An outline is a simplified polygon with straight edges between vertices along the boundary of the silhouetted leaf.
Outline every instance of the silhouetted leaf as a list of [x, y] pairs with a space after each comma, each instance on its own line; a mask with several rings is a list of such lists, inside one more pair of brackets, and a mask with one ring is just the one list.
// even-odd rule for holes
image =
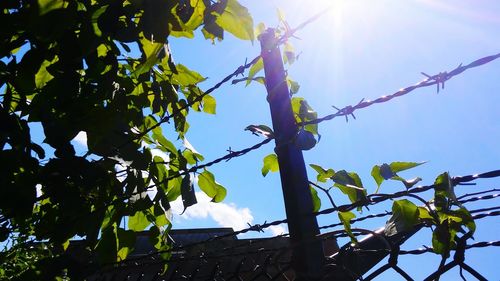
[[294, 143], [296, 147], [302, 150], [309, 150], [313, 148], [316, 144], [317, 142], [315, 138], [314, 137], [313, 133], [310, 132], [305, 130], [300, 130], [297, 134], [294, 139]]
[[133, 251], [136, 241], [136, 235], [134, 231], [130, 230], [125, 230], [121, 228], [117, 228], [117, 232], [116, 234], [118, 242], [118, 251], [117, 253], [118, 261], [122, 261], [126, 259], [129, 254]]
[[116, 262], [117, 258], [118, 247], [117, 243], [117, 239], [115, 231], [116, 226], [113, 226], [103, 230], [99, 241], [96, 247], [96, 250], [98, 254], [98, 257], [101, 263], [109, 263]]
[[182, 200], [184, 208], [183, 213], [185, 212], [187, 208], [197, 203], [196, 197], [195, 195], [194, 186], [191, 180], [191, 178], [189, 174], [185, 176], [184, 177], [182, 181], [181, 188], [181, 190]]

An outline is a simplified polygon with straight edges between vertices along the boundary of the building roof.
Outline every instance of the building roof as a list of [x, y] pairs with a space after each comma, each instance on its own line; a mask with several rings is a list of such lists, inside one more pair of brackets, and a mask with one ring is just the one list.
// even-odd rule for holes
[[86, 280], [95, 281], [101, 281], [128, 280], [132, 281], [210, 280], [288, 280], [293, 279], [294, 274], [289, 268], [291, 258], [290, 243], [288, 237], [281, 237], [250, 239], [238, 239], [231, 228], [206, 228], [202, 229], [190, 229], [170, 230], [169, 236], [175, 248], [180, 250], [173, 251], [170, 260], [167, 262], [153, 253], [157, 252], [150, 241], [148, 232], [142, 232], [137, 235], [135, 250], [129, 255], [128, 260], [116, 265], [100, 268], [87, 276]]

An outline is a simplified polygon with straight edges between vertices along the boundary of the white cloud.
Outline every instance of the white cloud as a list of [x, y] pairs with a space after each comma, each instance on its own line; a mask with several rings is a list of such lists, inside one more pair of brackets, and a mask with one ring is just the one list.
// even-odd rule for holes
[[215, 221], [220, 227], [231, 227], [235, 230], [240, 230], [248, 227], [248, 223], [251, 225], [254, 219], [249, 208], [239, 208], [235, 203], [216, 203], [210, 202], [212, 199], [202, 192], [196, 192], [196, 196], [198, 203], [190, 207], [181, 215], [179, 215], [183, 210], [182, 200], [180, 198], [171, 203], [171, 207], [174, 214], [174, 220], [181, 220], [204, 219], [209, 217]]
[[285, 234], [288, 232], [287, 228], [284, 224], [280, 224], [275, 226], [273, 225], [266, 229], [273, 234], [271, 235], [274, 236]]

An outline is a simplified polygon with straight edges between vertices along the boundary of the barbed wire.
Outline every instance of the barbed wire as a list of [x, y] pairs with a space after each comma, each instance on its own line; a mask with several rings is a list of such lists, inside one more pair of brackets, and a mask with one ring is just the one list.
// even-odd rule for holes
[[[349, 115], [355, 118], [354, 111], [370, 106], [376, 103], [381, 103], [386, 102], [396, 97], [405, 95], [416, 89], [429, 86], [436, 85], [438, 93], [440, 88], [444, 90], [444, 83], [453, 77], [471, 68], [486, 64], [500, 57], [500, 53], [492, 56], [481, 58], [465, 66], [460, 65], [450, 72], [444, 72], [431, 76], [422, 72], [427, 78], [421, 82], [413, 86], [407, 87], [389, 96], [383, 96], [372, 101], [360, 101], [356, 106], [348, 106], [338, 110], [337, 113], [326, 116], [312, 121], [304, 122], [298, 125], [315, 124], [341, 116], [345, 116], [347, 121]], [[257, 56], [249, 63], [240, 66], [232, 73], [201, 95], [197, 96], [194, 100], [161, 119], [158, 123], [149, 128], [145, 132], [141, 132], [142, 136], [169, 120], [177, 114], [198, 102], [202, 101], [203, 97], [211, 93], [233, 78], [243, 73], [245, 69], [249, 68], [259, 60], [261, 56]], [[267, 139], [248, 149], [230, 153], [205, 164], [194, 166], [180, 173], [166, 179], [169, 180], [185, 175], [210, 166], [225, 160], [240, 156], [258, 148], [272, 140]], [[390, 199], [406, 196], [413, 193], [418, 193], [426, 191], [436, 186], [432, 185], [430, 186], [424, 186], [393, 194], [374, 194], [367, 196], [367, 200], [361, 204], [375, 204]], [[230, 234], [214, 237], [208, 240], [187, 245], [190, 247], [211, 242], [251, 231], [255, 231], [260, 232], [273, 225], [277, 225], [288, 222], [286, 219], [263, 224], [261, 225], [257, 224], [250, 227]], [[454, 177], [452, 181], [456, 184], [467, 182], [480, 178], [499, 177], [499, 171], [493, 171], [493, 172], [463, 177]], [[338, 207], [331, 200], [334, 207], [314, 214], [319, 215], [337, 211], [353, 209], [360, 206], [355, 203]], [[465, 249], [493, 246], [500, 246], [500, 241], [495, 241], [491, 242], [479, 242], [471, 245], [467, 245]], [[496, 198], [500, 195], [498, 194], [491, 194], [493, 195], [477, 196], [460, 201], [464, 203]], [[388, 216], [392, 212], [387, 212], [379, 214], [370, 215], [352, 220], [351, 223], [357, 222], [373, 218]], [[487, 213], [482, 213], [473, 216], [476, 219], [499, 215], [498, 207], [488, 208], [495, 211]], [[277, 40], [280, 44], [293, 35], [295, 31], [302, 28], [314, 20], [310, 19], [297, 27], [296, 29], [292, 29], [290, 34], [285, 34], [286, 39], [282, 40], [284, 37]], [[407, 254], [424, 253], [433, 250], [429, 248], [425, 248], [409, 251], [398, 251], [398, 254]], [[395, 264], [390, 263], [383, 269], [393, 268], [400, 274], [407, 279], [410, 277]], [[219, 259], [225, 257], [229, 257], [235, 254], [228, 254], [209, 257], [203, 257], [203, 259], [212, 258]], [[446, 272], [452, 263], [450, 263], [443, 268], [439, 267], [442, 272]], [[342, 222], [334, 225], [322, 226], [320, 229], [336, 226], [341, 226]], [[430, 276], [443, 274], [438, 271]], [[479, 193], [464, 195], [470, 197]], [[475, 212], [481, 212], [487, 209], [482, 209]], [[462, 261], [461, 268], [464, 266]], [[246, 252], [243, 254], [252, 254]], [[459, 263], [455, 262], [454, 266]]]
[[[252, 231], [261, 232], [268, 227], [286, 222], [286, 219], [274, 221], [269, 223], [265, 222], [261, 225], [257, 224], [245, 229], [194, 243], [177, 247], [173, 247], [167, 251], [161, 251], [136, 258], [128, 259], [122, 262], [115, 263], [119, 268], [128, 267], [135, 267], [139, 268], [147, 265], [194, 261], [206, 262], [208, 260], [220, 260], [226, 258], [246, 257], [258, 254], [269, 253], [266, 259], [267, 262], [273, 253], [286, 251], [291, 252], [296, 245], [289, 245], [280, 247], [270, 248], [261, 247], [257, 250], [244, 250], [248, 244], [243, 244], [226, 247], [217, 247], [216, 253], [204, 252], [186, 256], [172, 256], [168, 259], [159, 258], [158, 254], [186, 250], [195, 246], [215, 242], [219, 240], [231, 237]], [[404, 270], [397, 266], [397, 256], [400, 254], [421, 254], [434, 251], [429, 247], [420, 248], [412, 250], [399, 251], [399, 245], [388, 244], [387, 248], [376, 250], [357, 250], [357, 252], [376, 252], [385, 251], [391, 255], [388, 263], [377, 270], [377, 274], [372, 273], [366, 278], [359, 277], [360, 280], [370, 280], [385, 271], [391, 268], [403, 276], [409, 276]], [[321, 240], [336, 239], [353, 235], [357, 236], [366, 234], [379, 235], [375, 231], [357, 228], [352, 228], [351, 233], [347, 233], [345, 229], [341, 229], [320, 235]], [[467, 194], [460, 197], [462, 203], [498, 198], [498, 194], [487, 194], [498, 191], [498, 189], [491, 189], [483, 191]], [[500, 176], [499, 170], [474, 175], [453, 177], [453, 183], [458, 184], [476, 179], [497, 177]], [[470, 211], [474, 220], [500, 215], [499, 207], [478, 209]], [[465, 249], [495, 246], [500, 246], [500, 241], [493, 241], [491, 242], [480, 242], [465, 246]], [[352, 223], [368, 219], [390, 215], [391, 211], [379, 214], [370, 215], [351, 220]], [[240, 277], [237, 280], [246, 280], [241, 278], [241, 274], [247, 272], [238, 268], [233, 272], [220, 272], [226, 276]], [[283, 234], [275, 237], [258, 239], [250, 244], [255, 246], [259, 243], [283, 237], [289, 237], [289, 234]], [[265, 263], [258, 266], [260, 271], [254, 274], [263, 274], [269, 278], [268, 265], [271, 263]], [[274, 277], [280, 277], [284, 271], [290, 270], [291, 266], [291, 262], [281, 262], [280, 268], [284, 267], [283, 271], [279, 271]], [[446, 266], [431, 274], [430, 276], [435, 276], [441, 272], [443, 273], [453, 266], [457, 265], [467, 267], [467, 265], [463, 266], [463, 262]], [[416, 193], [428, 191], [430, 186], [422, 186], [406, 191], [411, 194], [411, 192]], [[187, 278], [204, 278], [192, 272], [190, 276], [176, 277], [184, 280]], [[167, 280], [177, 280], [174, 273]], [[321, 226], [320, 229], [325, 229], [333, 225]], [[474, 271], [470, 266], [466, 271]], [[207, 275], [208, 279], [212, 279], [213, 275]], [[233, 251], [238, 248], [242, 250], [238, 252]], [[476, 276], [483, 276], [476, 272]], [[300, 243], [306, 243], [309, 241], [303, 241]], [[240, 264], [244, 263], [242, 258]], [[340, 223], [335, 225], [340, 227]], [[382, 235], [381, 239], [386, 239]]]
[[[432, 185], [420, 186], [403, 191], [396, 192], [391, 194], [380, 194], [382, 193], [372, 194], [368, 195], [365, 200], [355, 202], [351, 204], [347, 204], [336, 207], [325, 209], [314, 214], [319, 215], [329, 214], [338, 211], [344, 212], [352, 210], [355, 208], [360, 207], [366, 206], [382, 202], [391, 199], [412, 195], [433, 189], [437, 186], [433, 183]], [[452, 181], [455, 186], [461, 183], [469, 182], [475, 179], [482, 179], [496, 177], [500, 177], [500, 170], [495, 170], [489, 172], [478, 174], [466, 176], [452, 177]]]
[[[290, 250], [291, 247], [296, 247], [297, 245], [293, 246], [277, 247], [269, 249], [263, 248], [256, 250], [233, 253], [220, 254], [220, 252], [226, 252], [241, 248], [248, 247], [248, 245], [256, 246], [255, 245], [279, 238], [289, 237], [289, 233], [287, 233], [276, 236], [267, 238], [261, 238], [253, 240], [251, 244], [244, 244], [228, 247], [218, 248], [216, 255], [205, 255], [207, 254], [182, 257], [177, 259], [172, 258], [167, 261], [195, 260], [204, 259], [215, 259], [227, 257], [241, 256], [242, 255], [285, 250]], [[324, 240], [341, 238], [350, 236], [344, 228], [326, 233], [320, 234], [319, 237]], [[199, 245], [214, 242], [218, 240], [223, 239], [221, 235], [207, 240], [172, 249], [172, 251], [177, 251]], [[352, 228], [352, 235], [357, 236], [371, 234], [379, 235], [375, 231], [361, 228]], [[497, 212], [489, 212], [471, 216], [475, 220], [495, 216], [499, 216], [500, 212], [496, 211]], [[357, 219], [351, 220], [351, 223], [357, 222], [371, 218], [393, 214], [390, 212], [386, 213], [371, 216], [367, 216]], [[486, 247], [491, 242], [479, 242], [467, 248]], [[474, 213], [483, 212], [488, 209], [479, 209], [475, 210], [471, 210], [470, 213]], [[423, 247], [428, 252], [433, 252], [432, 247]], [[225, 238], [236, 236], [233, 232], [231, 235], [226, 235]], [[420, 248], [416, 250], [412, 250], [413, 252], [422, 251]], [[375, 251], [382, 251], [388, 249], [379, 249]], [[157, 262], [165, 262], [164, 260], [154, 261]], [[328, 226], [323, 226], [319, 228], [325, 228]], [[500, 207], [495, 207], [495, 209], [500, 209]], [[150, 257], [155, 259], [155, 255]], [[374, 250], [367, 250], [373, 252]]]
[[[488, 217], [496, 216], [500, 216], [500, 206], [498, 207], [484, 208], [480, 209], [470, 210], [469, 213], [472, 214], [476, 214], [476, 215], [472, 215], [472, 219], [480, 219]], [[353, 219], [349, 221], [352, 224], [370, 219], [376, 218], [380, 218], [389, 216], [394, 213], [390, 211], [386, 211], [380, 213], [368, 215]], [[343, 222], [338, 223], [330, 224], [318, 227], [321, 230], [342, 226], [343, 226]], [[478, 200], [485, 200], [491, 198], [487, 198], [477, 197]], [[459, 201], [459, 203], [464, 204], [468, 202], [463, 201]], [[497, 198], [500, 196], [496, 196], [493, 198]], [[477, 214], [476, 213], [481, 213]]]
[[[437, 185], [420, 186], [392, 194], [374, 194], [368, 195], [366, 200], [343, 205], [333, 208], [326, 209], [318, 212], [311, 213], [311, 215], [320, 216], [318, 215], [329, 214], [336, 211], [348, 211], [358, 207], [380, 203], [387, 200], [401, 197], [410, 196], [433, 189]], [[287, 219], [283, 219], [265, 223], [252, 225], [244, 229], [230, 233], [212, 237], [205, 240], [171, 248], [167, 250], [147, 254], [137, 258], [132, 258], [126, 261], [134, 261], [146, 259], [157, 256], [163, 253], [184, 250], [199, 245], [205, 244], [232, 237], [249, 232], [263, 232], [263, 230], [272, 226], [276, 226], [280, 224], [287, 223]], [[478, 179], [500, 177], [500, 170], [496, 170], [483, 173], [465, 176], [452, 177], [452, 181], [456, 185]], [[473, 202], [474, 201], [498, 198], [498, 194], [483, 196], [479, 196], [462, 200], [461, 203]], [[351, 222], [356, 222], [374, 218], [386, 216], [391, 214], [391, 212], [385, 212], [385, 213], [370, 215], [351, 220]], [[477, 219], [489, 216], [496, 216], [498, 212], [492, 212], [488, 214], [480, 214], [475, 216]], [[337, 223], [323, 226], [318, 229], [325, 229], [342, 225]], [[475, 212], [483, 212], [489, 209], [480, 209]], [[492, 190], [480, 192], [486, 193]], [[119, 262], [112, 264], [121, 264]], [[289, 235], [285, 233], [283, 236]]]
[[[144, 131], [136, 135], [136, 139], [146, 135], [154, 129], [169, 121], [173, 117], [189, 107], [202, 100], [204, 96], [205, 96], [220, 88], [224, 84], [233, 78], [243, 74], [245, 70], [249, 68], [257, 62], [261, 58], [260, 54], [249, 62], [239, 66], [234, 72], [228, 75], [216, 84], [200, 95], [180, 108], [175, 112], [162, 118], [161, 120]], [[241, 156], [251, 151], [255, 150], [268, 143], [273, 139], [268, 138], [248, 148], [238, 151], [231, 151], [227, 154], [212, 161], [201, 165], [196, 165], [186, 170], [168, 177], [161, 182], [150, 185], [146, 187], [146, 190], [142, 191], [138, 191], [128, 195], [128, 197], [142, 194], [148, 190], [171, 180], [197, 171], [201, 169], [206, 168], [225, 160], [229, 160], [233, 158]], [[277, 40], [277, 45], [283, 44], [288, 38], [293, 37], [296, 32], [304, 28], [309, 24], [318, 19], [328, 11], [325, 10], [309, 18], [295, 28], [289, 30]], [[169, 164], [167, 163], [156, 163], [159, 164]], [[122, 200], [125, 198], [120, 198], [118, 199]]]
[[[234, 158], [242, 156], [250, 152], [258, 149], [273, 140], [272, 138], [267, 138], [262, 141], [254, 145], [247, 148], [236, 151], [229, 149], [228, 153], [222, 156], [204, 164], [196, 165], [186, 170], [184, 170], [176, 174], [172, 175], [161, 181], [147, 186], [143, 190], [139, 190], [131, 193], [125, 194], [113, 200], [108, 204], [99, 207], [99, 210], [105, 210], [110, 206], [118, 202], [129, 199], [133, 197], [138, 195], [143, 196], [148, 196], [146, 193], [156, 187], [167, 182], [176, 178], [184, 176], [188, 174], [197, 172], [197, 171], [214, 165], [223, 161], [228, 161]], [[83, 216], [91, 215], [94, 213], [88, 213]], [[74, 220], [80, 220], [83, 217], [79, 217]], [[39, 199], [43, 199], [43, 197], [39, 197]], [[154, 163], [157, 164], [162, 164], [160, 163]]]
[[[435, 253], [431, 246], [425, 246], [420, 248], [412, 250], [402, 250], [398, 253], [401, 255], [419, 255], [427, 253]], [[482, 241], [484, 242], [477, 242], [466, 246], [466, 249], [481, 248], [489, 247], [491, 246], [500, 247], [500, 241], [492, 241], [488, 242]]]
[[197, 171], [214, 165], [223, 161], [227, 161], [232, 159], [238, 157], [242, 156], [250, 152], [258, 149], [264, 145], [272, 141], [272, 138], [267, 138], [262, 141], [250, 147], [237, 151], [229, 150], [229, 153], [209, 162], [202, 164], [193, 166], [190, 168], [168, 177], [164, 180], [158, 183], [153, 184], [148, 186], [147, 189], [152, 188], [176, 178], [187, 175], [188, 174], [197, 172]]
[[354, 111], [365, 108], [376, 104], [388, 102], [394, 98], [403, 96], [408, 94], [416, 89], [437, 85], [437, 90], [439, 93], [439, 87], [444, 88], [445, 82], [469, 69], [481, 66], [500, 58], [500, 53], [493, 55], [484, 57], [476, 60], [464, 66], [461, 64], [456, 68], [448, 72], [441, 72], [435, 75], [428, 75], [422, 72], [422, 74], [427, 77], [422, 81], [414, 85], [403, 88], [392, 94], [382, 96], [374, 100], [367, 100], [363, 99], [355, 105], [349, 105], [343, 108], [336, 108], [337, 112], [320, 118], [309, 121], [299, 123], [300, 127], [311, 124], [316, 124], [333, 119], [337, 117], [344, 116], [348, 122], [349, 115], [355, 119]]
[[466, 198], [469, 197], [474, 196], [481, 195], [489, 193], [496, 192], [500, 191], [500, 189], [494, 188], [489, 190], [476, 192], [472, 193], [468, 193], [457, 197], [457, 200], [461, 200]]

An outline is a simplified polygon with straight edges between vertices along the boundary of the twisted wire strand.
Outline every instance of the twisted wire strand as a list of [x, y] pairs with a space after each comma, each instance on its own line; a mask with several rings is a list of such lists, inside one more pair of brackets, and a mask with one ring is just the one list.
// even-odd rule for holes
[[414, 85], [403, 88], [392, 94], [382, 96], [374, 100], [368, 100], [362, 99], [357, 105], [349, 105], [343, 108], [337, 110], [337, 112], [317, 119], [304, 122], [301, 122], [299, 125], [303, 126], [311, 124], [318, 124], [325, 121], [331, 120], [338, 117], [344, 116], [347, 121], [349, 116], [355, 118], [354, 113], [356, 111], [371, 106], [375, 104], [384, 103], [398, 97], [404, 96], [417, 89], [436, 85], [439, 93], [439, 86], [444, 87], [444, 83], [467, 70], [481, 66], [500, 58], [500, 53], [493, 55], [484, 57], [476, 60], [464, 66], [460, 65], [449, 72], [443, 72], [431, 76], [423, 73], [426, 77], [424, 80]]

